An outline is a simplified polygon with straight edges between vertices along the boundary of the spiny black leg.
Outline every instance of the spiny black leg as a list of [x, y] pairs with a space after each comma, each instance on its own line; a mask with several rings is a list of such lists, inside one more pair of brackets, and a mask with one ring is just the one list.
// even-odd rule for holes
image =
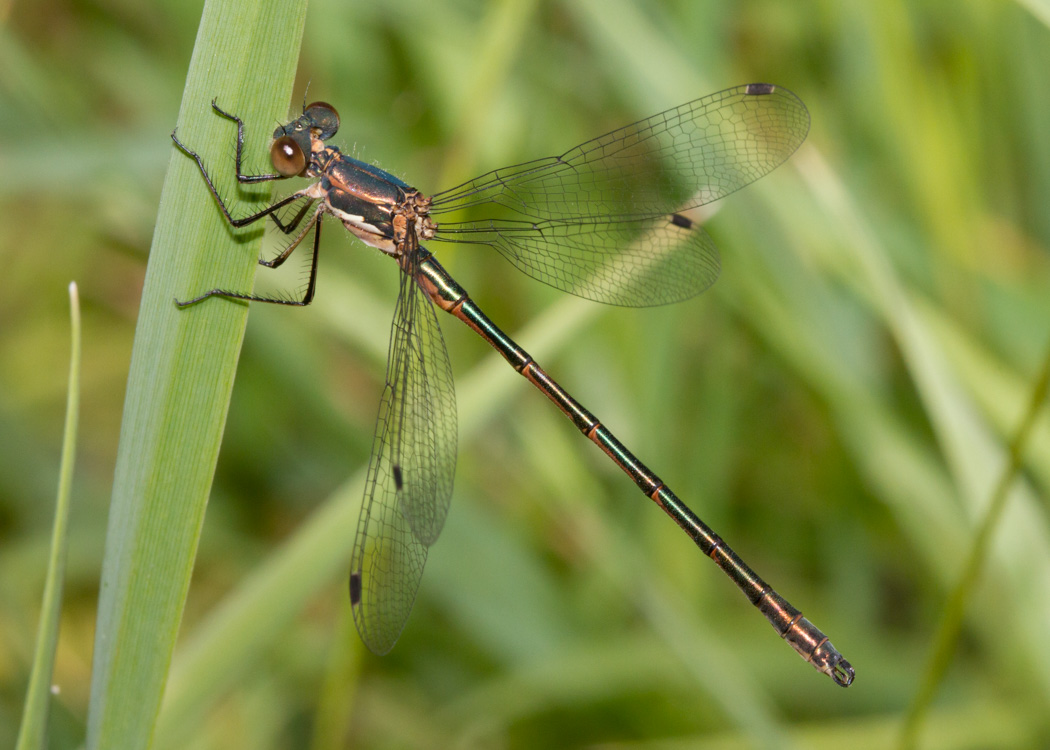
[[305, 203], [303, 207], [291, 221], [286, 225], [282, 223], [275, 213], [270, 215], [273, 221], [280, 230], [286, 234], [290, 234], [296, 228], [313, 205], [314, 199], [312, 198]]
[[195, 160], [203, 176], [210, 191], [219, 205], [222, 212], [229, 223], [233, 226], [239, 228], [255, 222], [264, 217], [272, 214], [282, 207], [297, 200], [305, 195], [306, 189], [295, 192], [255, 214], [239, 219], [233, 218], [217, 190], [198, 153], [190, 149], [177, 138], [176, 130], [171, 135], [173, 142], [185, 153]]
[[247, 184], [285, 179], [286, 176], [278, 174], [244, 175], [241, 171], [243, 143], [244, 143], [244, 128], [242, 119], [237, 116], [227, 112], [220, 108], [217, 104], [217, 100], [213, 99], [211, 104], [213, 109], [220, 115], [237, 123], [238, 132], [237, 135], [236, 160], [236, 176], [239, 183]]
[[[227, 221], [234, 227], [244, 227], [268, 215], [272, 216], [277, 226], [287, 234], [294, 230], [309, 210], [309, 202], [297, 215], [289, 225], [284, 224], [274, 215], [276, 210], [303, 196], [301, 191], [293, 194], [257, 213], [240, 219], [234, 219], [218, 192], [198, 153], [189, 148], [178, 139], [175, 130], [170, 134], [175, 144], [185, 153], [195, 160], [211, 192], [217, 201]], [[244, 139], [244, 126], [241, 118], [222, 109], [213, 98], [212, 107], [217, 113], [237, 124], [236, 154], [235, 159], [237, 181], [243, 184], [249, 184], [284, 179], [288, 176], [278, 174], [246, 175], [242, 173], [242, 158]]]
[[[221, 297], [252, 302], [260, 302], [290, 306], [306, 306], [311, 303], [315, 293], [318, 261], [318, 253], [322, 213], [319, 209], [312, 221], [282, 255], [285, 259], [307, 234], [311, 226], [315, 226], [315, 237], [313, 246], [309, 280], [305, 296], [300, 300], [296, 300], [268, 297], [220, 289], [213, 289], [197, 297], [185, 301], [175, 300], [175, 304], [180, 308], [188, 307], [211, 297]], [[263, 265], [267, 264], [260, 261]]]
[[[325, 209], [323, 205], [316, 210], [315, 214], [295, 239], [291, 241], [285, 249], [277, 256], [270, 260], [259, 259], [259, 264], [274, 269], [280, 267], [301, 242], [310, 229], [315, 223], [319, 223]], [[305, 211], [301, 211], [292, 224], [289, 225], [289, 231], [300, 222]], [[306, 205], [308, 206], [312, 205], [313, 201]]]
[[[318, 252], [321, 226], [322, 222], [318, 219], [316, 222], [315, 236], [313, 248], [309, 282], [306, 293], [301, 303], [302, 306], [308, 306], [312, 301], [315, 293], [318, 263]], [[318, 217], [323, 215], [319, 210]]]

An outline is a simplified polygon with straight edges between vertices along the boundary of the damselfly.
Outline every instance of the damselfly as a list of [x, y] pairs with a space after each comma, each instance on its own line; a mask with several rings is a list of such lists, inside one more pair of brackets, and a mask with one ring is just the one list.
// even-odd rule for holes
[[[177, 303], [181, 308], [214, 296], [298, 306], [309, 305], [315, 293], [321, 219], [330, 213], [358, 238], [396, 259], [402, 271], [392, 328], [386, 377], [351, 561], [350, 597], [358, 632], [372, 652], [387, 653], [400, 636], [417, 593], [428, 551], [442, 529], [450, 504], [456, 458], [456, 407], [450, 367], [435, 308], [440, 308], [465, 322], [545, 395], [712, 558], [805, 660], [843, 686], [851, 684], [855, 671], [821, 632], [759, 577], [650, 470], [488, 318], [421, 242], [444, 241], [491, 246], [524, 273], [562, 290], [599, 302], [628, 306], [661, 305], [690, 298], [714, 283], [719, 271], [718, 251], [710, 237], [686, 212], [730, 194], [778, 167], [797, 149], [807, 135], [810, 115], [792, 92], [770, 84], [748, 84], [712, 94], [603, 135], [559, 155], [496, 170], [429, 197], [381, 169], [350, 158], [326, 143], [340, 126], [337, 111], [324, 101], [310, 104], [296, 120], [276, 128], [270, 154], [275, 174], [242, 174], [243, 121], [212, 103], [215, 112], [237, 124], [236, 179], [243, 184], [306, 176], [316, 181], [254, 214], [235, 220], [220, 196], [199, 155], [171, 135], [177, 146], [196, 161], [227, 222], [238, 228], [269, 217], [291, 240], [278, 256], [259, 263], [279, 267], [314, 229], [309, 279], [300, 299], [282, 299], [218, 288]], [[466, 210], [483, 217], [437, 224], [434, 217]], [[303, 202], [292, 218], [281, 221], [278, 210]]]

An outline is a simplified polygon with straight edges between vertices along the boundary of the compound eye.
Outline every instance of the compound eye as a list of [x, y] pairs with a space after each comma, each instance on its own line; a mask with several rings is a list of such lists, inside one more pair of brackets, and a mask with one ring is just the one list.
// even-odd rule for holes
[[321, 101], [310, 103], [303, 112], [309, 119], [313, 127], [317, 129], [318, 135], [322, 140], [326, 140], [336, 133], [340, 124], [340, 119], [337, 111], [331, 104]]
[[298, 175], [305, 171], [307, 162], [306, 157], [298, 143], [291, 136], [283, 136], [273, 141], [270, 154], [272, 163], [277, 172], [284, 177], [290, 177]]

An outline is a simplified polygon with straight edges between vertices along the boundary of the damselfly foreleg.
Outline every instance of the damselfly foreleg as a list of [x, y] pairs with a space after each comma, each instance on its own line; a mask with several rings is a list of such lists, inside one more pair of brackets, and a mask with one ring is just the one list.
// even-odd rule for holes
[[[218, 288], [210, 290], [189, 300], [175, 300], [178, 307], [185, 307], [214, 296], [292, 306], [307, 306], [312, 301], [316, 287], [317, 265], [321, 219], [325, 211], [324, 204], [314, 209], [316, 196], [310, 194], [311, 188], [297, 191], [254, 214], [238, 219], [232, 216], [218, 191], [199, 154], [182, 143], [174, 130], [170, 136], [179, 149], [194, 159], [209, 189], [228, 223], [235, 228], [242, 228], [268, 216], [283, 233], [289, 234], [296, 230], [313, 208], [313, 213], [295, 238], [273, 259], [258, 259], [258, 263], [269, 268], [279, 268], [300, 244], [311, 229], [315, 230], [308, 284], [302, 299], [290, 299], [253, 294]], [[250, 184], [283, 179], [289, 176], [280, 174], [246, 175], [242, 173], [241, 162], [244, 137], [243, 132], [243, 121], [238, 117], [224, 111], [213, 101], [212, 106], [217, 113], [237, 123], [236, 174], [237, 182]], [[284, 223], [278, 218], [276, 211], [301, 199], [306, 201], [290, 222]]]
[[[247, 226], [264, 217], [270, 216], [278, 228], [287, 235], [293, 232], [308, 212], [313, 202], [312, 197], [289, 223], [282, 222], [274, 212], [306, 196], [306, 190], [298, 191], [278, 201], [257, 213], [240, 219], [234, 219], [217, 189], [199, 154], [180, 141], [175, 130], [170, 136], [179, 149], [194, 159], [198, 166], [212, 195], [216, 200], [228, 223], [237, 228]], [[289, 175], [274, 173], [247, 175], [242, 172], [242, 155], [244, 139], [243, 122], [239, 117], [222, 110], [213, 99], [212, 107], [220, 115], [235, 122], [237, 126], [235, 161], [235, 175], [239, 184], [253, 184], [284, 179]], [[267, 262], [259, 261], [264, 265], [276, 267]]]
[[[219, 206], [225, 218], [230, 225], [236, 228], [247, 226], [259, 220], [272, 215], [281, 208], [307, 196], [307, 189], [295, 192], [255, 213], [243, 218], [234, 218], [228, 209], [225, 202], [217, 190], [199, 154], [184, 144], [179, 140], [175, 130], [170, 136], [179, 149], [195, 160], [204, 179], [209, 189]], [[285, 225], [278, 221], [278, 226], [284, 229]]]

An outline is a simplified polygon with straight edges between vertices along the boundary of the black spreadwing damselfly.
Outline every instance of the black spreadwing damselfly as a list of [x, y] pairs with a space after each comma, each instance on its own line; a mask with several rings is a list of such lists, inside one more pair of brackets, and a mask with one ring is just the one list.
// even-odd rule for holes
[[[297, 119], [276, 129], [270, 151], [275, 174], [242, 174], [243, 121], [212, 103], [216, 113], [237, 123], [236, 178], [242, 184], [305, 176], [316, 181], [249, 216], [233, 219], [198, 154], [171, 135], [177, 146], [196, 161], [227, 222], [238, 228], [269, 217], [291, 240], [279, 255], [260, 264], [277, 268], [314, 229], [308, 284], [300, 299], [282, 299], [218, 288], [177, 303], [181, 308], [214, 296], [297, 306], [309, 305], [315, 293], [321, 219], [329, 213], [361, 240], [396, 259], [402, 271], [392, 328], [385, 382], [352, 555], [349, 590], [356, 625], [365, 644], [377, 654], [388, 652], [401, 634], [418, 591], [429, 548], [439, 536], [450, 505], [456, 459], [456, 407], [451, 371], [436, 312], [438, 307], [465, 322], [558, 407], [582, 433], [599, 446], [721, 568], [803, 658], [843, 687], [851, 684], [855, 672], [824, 634], [768, 585], [591, 413], [572, 397], [486, 315], [420, 242], [443, 241], [491, 246], [523, 272], [554, 287], [591, 300], [623, 306], [653, 306], [686, 300], [711, 286], [719, 272], [718, 252], [711, 238], [686, 212], [728, 195], [775, 169], [799, 147], [809, 131], [809, 113], [797, 96], [782, 87], [758, 83], [731, 88], [682, 105], [590, 140], [560, 155], [495, 170], [448, 190], [427, 196], [387, 172], [347, 156], [326, 143], [340, 126], [337, 111], [324, 101], [309, 104]], [[466, 210], [479, 218], [437, 223], [434, 217]], [[293, 217], [282, 221], [277, 211], [301, 203]]]

